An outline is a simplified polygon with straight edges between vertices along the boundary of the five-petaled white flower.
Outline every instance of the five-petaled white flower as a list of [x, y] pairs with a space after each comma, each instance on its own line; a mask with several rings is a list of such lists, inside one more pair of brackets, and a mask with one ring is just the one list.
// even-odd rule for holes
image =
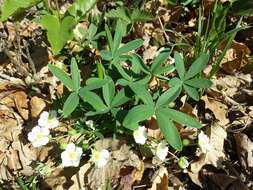
[[186, 169], [189, 165], [189, 163], [186, 157], [184, 156], [183, 156], [179, 158], [178, 163], [179, 167], [183, 169]]
[[105, 149], [100, 150], [102, 151], [92, 150], [92, 153], [91, 158], [90, 160], [99, 168], [103, 168], [101, 167], [105, 166], [109, 159], [110, 155], [109, 151]]
[[156, 151], [156, 156], [162, 161], [164, 161], [168, 153], [168, 147], [166, 142], [165, 141], [161, 141], [157, 146]]
[[43, 111], [40, 115], [40, 119], [39, 117], [38, 124], [39, 126], [51, 129], [52, 128], [56, 128], [59, 124], [59, 120], [57, 119], [57, 115], [56, 110], [55, 112], [54, 110], [49, 112]]
[[136, 143], [141, 144], [143, 145], [143, 143], [144, 145], [147, 139], [147, 135], [146, 128], [143, 126], [142, 126], [140, 127], [136, 130], [133, 132], [134, 139]]
[[78, 167], [80, 162], [80, 157], [81, 159], [82, 153], [83, 153], [82, 148], [74, 146], [76, 145], [72, 143], [71, 143], [67, 145], [65, 151], [61, 153], [62, 165], [65, 167]]
[[198, 144], [200, 148], [203, 153], [206, 153], [212, 149], [212, 147], [210, 143], [209, 139], [207, 135], [205, 135], [203, 131], [201, 131], [198, 136]]
[[49, 142], [49, 136], [50, 132], [48, 128], [41, 127], [39, 126], [35, 126], [32, 130], [32, 131], [28, 133], [28, 139], [32, 144], [35, 147], [39, 147], [45, 145]]

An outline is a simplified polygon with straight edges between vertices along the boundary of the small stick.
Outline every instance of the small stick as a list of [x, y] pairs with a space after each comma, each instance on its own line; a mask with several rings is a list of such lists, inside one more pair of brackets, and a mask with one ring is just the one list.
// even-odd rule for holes
[[36, 70], [34, 62], [31, 57], [31, 56], [28, 46], [27, 42], [24, 40], [23, 39], [23, 43], [26, 50], [26, 55], [29, 63], [32, 70], [33, 74], [36, 74]]

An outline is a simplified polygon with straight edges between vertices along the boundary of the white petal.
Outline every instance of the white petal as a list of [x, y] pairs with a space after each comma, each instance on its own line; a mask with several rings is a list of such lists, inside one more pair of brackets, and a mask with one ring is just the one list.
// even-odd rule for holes
[[67, 145], [65, 151], [74, 151], [76, 147], [74, 143], [71, 143]]

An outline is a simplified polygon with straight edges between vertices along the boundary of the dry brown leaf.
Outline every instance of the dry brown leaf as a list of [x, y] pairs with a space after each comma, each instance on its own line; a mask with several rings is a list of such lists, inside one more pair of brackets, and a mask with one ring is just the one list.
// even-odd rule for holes
[[30, 106], [32, 118], [37, 118], [42, 111], [46, 106], [46, 104], [44, 100], [43, 99], [36, 96], [35, 96], [31, 98], [30, 102]]
[[[229, 74], [234, 74], [239, 71], [246, 65], [250, 63], [250, 59], [249, 59], [251, 52], [250, 50], [245, 44], [236, 42], [237, 41], [233, 41], [233, 42], [230, 49], [228, 49], [224, 57], [221, 62], [221, 66], [222, 70]], [[225, 44], [219, 49], [223, 49]]]
[[202, 96], [202, 98], [201, 98], [205, 103], [205, 107], [211, 110], [213, 113], [215, 117], [218, 121], [218, 124], [222, 126], [224, 126], [229, 123], [229, 119], [227, 119], [227, 111], [228, 109], [226, 105], [221, 103], [221, 102], [214, 100], [210, 99], [206, 96]]
[[253, 167], [253, 141], [250, 140], [246, 134], [241, 133], [237, 133], [236, 135], [235, 133], [235, 138], [237, 150], [238, 158], [239, 156], [240, 163], [245, 170], [246, 171], [250, 172]]
[[166, 168], [164, 167], [160, 167], [159, 170], [154, 173], [152, 181], [153, 181], [152, 186], [152, 187], [147, 190], [168, 190], [168, 172]]
[[194, 183], [200, 186], [201, 186], [201, 182], [199, 180], [199, 172], [204, 165], [209, 164], [210, 164], [216, 167], [220, 167], [221, 163], [225, 158], [225, 155], [223, 151], [224, 141], [226, 139], [227, 135], [226, 131], [220, 126], [219, 125], [215, 125], [211, 127], [210, 128], [208, 131], [211, 147], [212, 145], [212, 150], [211, 150], [205, 154], [201, 154], [199, 158], [199, 160], [195, 161], [190, 164], [190, 172], [188, 172], [189, 175]]
[[17, 91], [0, 100], [0, 103], [5, 105], [9, 107], [15, 107], [18, 111], [20, 115], [21, 115], [23, 119], [27, 120], [28, 118], [29, 113], [28, 108], [28, 99], [27, 94], [23, 91]]

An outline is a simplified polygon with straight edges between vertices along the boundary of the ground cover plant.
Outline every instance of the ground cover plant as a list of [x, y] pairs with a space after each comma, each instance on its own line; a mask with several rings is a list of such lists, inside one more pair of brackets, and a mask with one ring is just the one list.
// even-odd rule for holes
[[0, 0], [0, 126], [0, 189], [69, 189], [73, 190], [86, 189], [148, 189], [152, 190], [187, 189], [237, 189], [244, 190], [253, 188], [252, 177], [253, 162], [252, 109], [252, 50], [253, 46], [252, 15], [252, 1], [243, 0], [243, 6], [239, 5], [240, 0], [210, 0], [206, 1], [192, 0], [134, 0], [80, 0], [70, 1], [52, 0]]

